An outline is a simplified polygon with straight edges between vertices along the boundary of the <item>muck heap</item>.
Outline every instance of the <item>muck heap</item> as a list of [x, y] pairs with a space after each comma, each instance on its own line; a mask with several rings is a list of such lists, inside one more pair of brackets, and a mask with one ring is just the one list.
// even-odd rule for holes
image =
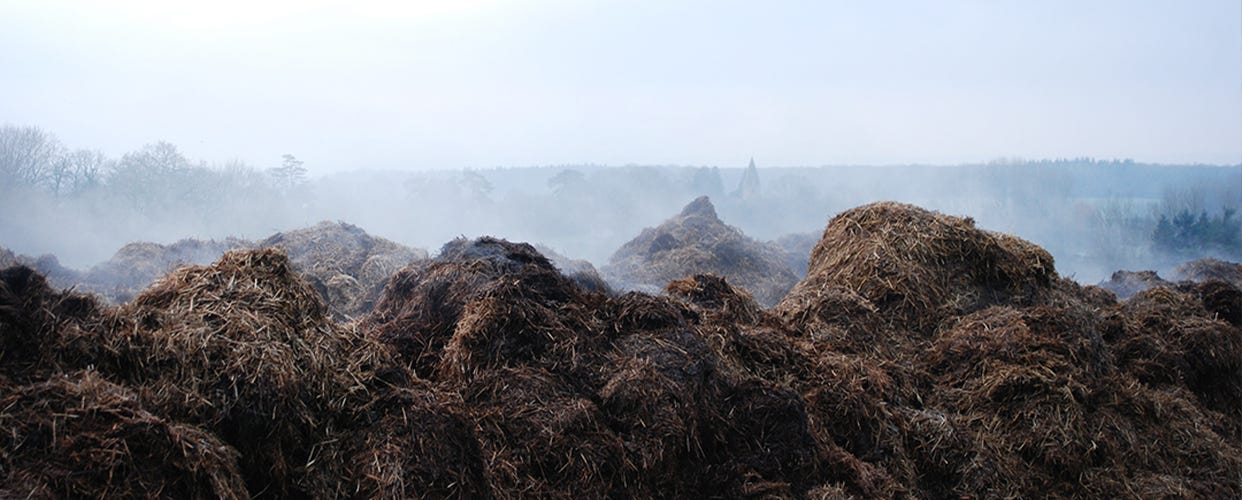
[[609, 282], [621, 289], [657, 293], [670, 281], [698, 273], [709, 273], [721, 276], [753, 295], [760, 304], [769, 307], [779, 302], [799, 279], [787, 265], [784, 250], [776, 244], [758, 242], [748, 237], [737, 228], [724, 224], [718, 217], [709, 197], [703, 196], [691, 202], [677, 215], [655, 228], [647, 228], [616, 251], [602, 271]]
[[261, 241], [258, 246], [262, 248], [279, 247], [287, 253], [296, 270], [310, 281], [327, 303], [330, 315], [337, 321], [348, 321], [360, 318], [373, 308], [389, 277], [410, 262], [429, 257], [425, 250], [405, 246], [386, 239], [370, 235], [360, 228], [347, 223], [323, 221], [312, 227], [277, 233]]
[[[0, 271], [0, 498], [108, 497], [261, 498], [349, 497], [514, 498], [680, 497], [713, 498], [1062, 497], [1242, 497], [1242, 290], [1220, 280], [1151, 287], [1120, 303], [1107, 289], [1079, 285], [1058, 275], [1050, 254], [1027, 241], [978, 229], [972, 221], [895, 203], [877, 203], [842, 212], [831, 220], [810, 256], [807, 276], [771, 309], [717, 274], [676, 275], [659, 293], [605, 294], [583, 288], [530, 245], [489, 238], [450, 241], [435, 258], [411, 260], [388, 280], [372, 309], [357, 321], [339, 323], [312, 282], [299, 275], [283, 249], [233, 250], [211, 265], [179, 268], [121, 306], [102, 305], [89, 296], [55, 290], [39, 272], [20, 265]], [[709, 221], [701, 207], [681, 217]]]

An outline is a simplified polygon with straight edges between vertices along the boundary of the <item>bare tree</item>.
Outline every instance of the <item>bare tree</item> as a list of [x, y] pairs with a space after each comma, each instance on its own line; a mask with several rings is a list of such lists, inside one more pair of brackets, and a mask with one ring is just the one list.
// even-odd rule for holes
[[163, 141], [145, 145], [141, 150], [125, 154], [115, 167], [107, 180], [112, 192], [126, 199], [138, 212], [146, 212], [176, 201], [178, 186], [185, 179], [181, 179], [192, 167], [188, 160], [172, 144]]
[[0, 185], [9, 186], [36, 186], [46, 181], [58, 156], [62, 154], [64, 148], [55, 137], [36, 127], [19, 127], [5, 124], [0, 130]]
[[99, 184], [108, 160], [101, 152], [83, 149], [79, 149], [71, 152], [63, 152], [52, 159], [47, 170], [44, 182], [55, 197], [76, 194]]
[[70, 193], [78, 193], [96, 187], [102, 182], [104, 173], [109, 168], [110, 160], [99, 150], [77, 149], [65, 156], [71, 172], [72, 183], [68, 187]]

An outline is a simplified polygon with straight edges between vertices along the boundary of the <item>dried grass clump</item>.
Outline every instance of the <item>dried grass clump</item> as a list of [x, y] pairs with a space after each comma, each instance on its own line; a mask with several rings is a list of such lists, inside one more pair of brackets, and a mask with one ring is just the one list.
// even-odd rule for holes
[[1056, 275], [1052, 257], [1041, 248], [1013, 237], [976, 229], [972, 219], [946, 216], [905, 204], [881, 202], [845, 211], [832, 219], [813, 253], [807, 278], [792, 290], [779, 309], [788, 313], [796, 313], [795, 304], [809, 302], [799, 297], [808, 294], [815, 295], [825, 288], [839, 287], [856, 293], [883, 312], [891, 326], [929, 336], [945, 320], [998, 304], [1029, 304], [1050, 287]]
[[591, 398], [605, 349], [598, 344], [607, 339], [597, 315], [614, 309], [601, 306], [606, 296], [584, 293], [531, 246], [483, 237], [476, 241], [457, 240], [446, 245], [435, 259], [405, 268], [391, 281], [379, 306], [361, 325], [374, 336], [394, 346], [408, 364], [446, 389], [464, 395], [465, 416], [471, 421], [484, 459], [488, 490], [498, 496], [566, 497], [578, 494], [593, 496], [618, 495], [624, 493], [625, 451], [616, 435], [609, 429]]
[[936, 405], [948, 413], [960, 414], [963, 426], [977, 438], [973, 457], [959, 466], [962, 489], [990, 494], [1029, 496], [1081, 475], [1090, 468], [1107, 465], [1110, 455], [1121, 451], [1105, 449], [1093, 398], [1099, 397], [1097, 383], [1109, 373], [1106, 345], [1089, 318], [1072, 311], [1045, 308], [1017, 309], [996, 306], [965, 317], [939, 338], [925, 360], [939, 390], [934, 395]]
[[866, 354], [878, 359], [890, 359], [896, 356], [896, 352], [910, 349], [910, 345], [918, 340], [914, 335], [891, 327], [876, 306], [853, 290], [837, 286], [826, 286], [818, 288], [807, 286], [798, 292], [789, 294], [774, 311], [793, 332], [809, 341], [843, 353]]
[[736, 497], [763, 491], [804, 492], [819, 479], [817, 443], [811, 434], [805, 404], [793, 390], [740, 370], [736, 361], [724, 359], [696, 329], [668, 328], [621, 336], [614, 344], [616, 353], [607, 365], [610, 371], [605, 386], [599, 391], [605, 416], [624, 442], [633, 471], [630, 487], [644, 495], [690, 495]]
[[92, 296], [52, 289], [45, 278], [33, 269], [25, 266], [16, 266], [0, 270], [0, 376], [6, 376], [16, 382], [27, 383], [45, 379], [57, 373], [84, 368], [93, 364], [106, 348], [104, 339], [99, 333], [106, 318], [105, 311]]
[[1213, 318], [1225, 321], [1236, 327], [1242, 328], [1242, 289], [1222, 281], [1210, 280], [1195, 285], [1191, 291], [1202, 303], [1208, 314]]
[[520, 282], [503, 279], [486, 285], [479, 291], [480, 295], [466, 305], [449, 341], [445, 346], [442, 359], [438, 367], [438, 380], [470, 379], [477, 372], [512, 366], [531, 365], [542, 366], [559, 373], [590, 375], [582, 373], [598, 362], [599, 343], [606, 341], [594, 321], [589, 306], [576, 302], [548, 302]]
[[349, 330], [336, 326], [327, 317], [325, 307], [310, 284], [295, 274], [284, 252], [272, 249], [228, 252], [211, 267], [185, 267], [166, 276], [118, 312], [133, 326], [114, 332], [115, 360], [99, 365], [134, 388], [144, 403], [159, 413], [212, 430], [241, 452], [242, 471], [252, 491], [266, 490], [283, 495], [310, 494], [339, 489], [337, 430], [347, 423], [350, 409], [369, 399], [375, 370], [391, 363], [382, 347]]
[[725, 379], [725, 384], [716, 386], [719, 404], [709, 406], [712, 425], [703, 442], [707, 456], [720, 464], [707, 469], [713, 482], [726, 486], [726, 496], [738, 496], [734, 491], [745, 494], [758, 483], [797, 493], [805, 491], [822, 480], [818, 475], [818, 444], [811, 430], [805, 401], [792, 389], [758, 378]]
[[[728, 374], [724, 380], [746, 380], [783, 387], [795, 394], [805, 418], [765, 418], [766, 422], [783, 421], [799, 430], [786, 435], [810, 435], [811, 440], [793, 440], [781, 446], [787, 461], [808, 467], [795, 474], [772, 471], [757, 476], [772, 484], [782, 484], [792, 492], [801, 492], [826, 480], [862, 497], [887, 497], [910, 493], [919, 476], [920, 458], [937, 465], [945, 452], [920, 454], [909, 450], [907, 442], [922, 441], [945, 447], [945, 432], [935, 429], [913, 430], [900, 417], [898, 409], [917, 400], [911, 369], [897, 363], [836, 351], [826, 338], [791, 331], [774, 318], [761, 312], [757, 320], [743, 321], [720, 306], [739, 296], [725, 281], [706, 276], [670, 283], [670, 293], [683, 299], [701, 314], [694, 322], [695, 330], [714, 354], [713, 372]], [[874, 310], [838, 309], [827, 302], [818, 309], [842, 317], [854, 312], [874, 314]], [[716, 387], [728, 387], [731, 382], [716, 382]], [[730, 491], [746, 491], [744, 484]], [[726, 392], [725, 400], [736, 397]]]
[[383, 238], [371, 236], [359, 227], [347, 223], [323, 221], [312, 227], [277, 233], [258, 243], [258, 247], [280, 247], [288, 254], [296, 269], [308, 279], [328, 302], [330, 315], [337, 321], [348, 321], [362, 317], [373, 308], [389, 278], [407, 264], [413, 261], [426, 259], [428, 255], [424, 250], [407, 247]]
[[344, 463], [354, 489], [340, 493], [363, 498], [400, 498], [423, 497], [448, 498], [486, 498], [493, 495], [487, 476], [482, 453], [468, 409], [459, 394], [435, 389], [424, 381], [412, 381], [384, 393], [354, 410], [355, 416], [350, 424], [360, 430], [349, 436], [349, 459]]
[[147, 411], [131, 392], [104, 379], [99, 373], [90, 370], [52, 376], [48, 380], [20, 387], [5, 387], [0, 390], [0, 463], [0, 498], [46, 498], [63, 497], [86, 498], [249, 498], [237, 468], [238, 453], [213, 435], [197, 427], [171, 422]]
[[[941, 336], [923, 360], [937, 387], [927, 402], [960, 422], [957, 431], [969, 433], [972, 447], [958, 456], [956, 493], [987, 496], [1086, 495], [1111, 497], [1133, 495], [1137, 484], [1159, 497], [1185, 490], [1198, 495], [1237, 494], [1242, 487], [1236, 474], [1225, 473], [1242, 465], [1236, 442], [1221, 438], [1202, 409], [1182, 393], [1151, 390], [1115, 368], [1097, 316], [1087, 309], [993, 307], [962, 318]], [[1147, 483], [1146, 478], [1176, 470], [1176, 482]]]
[[658, 293], [669, 281], [696, 274], [713, 274], [724, 277], [753, 294], [760, 304], [770, 306], [778, 302], [798, 280], [785, 264], [782, 250], [777, 246], [758, 242], [746, 236], [738, 229], [722, 223], [708, 197], [700, 197], [686, 206], [681, 213], [655, 228], [648, 228], [616, 251], [603, 271], [609, 281], [623, 289]]
[[[1152, 386], [1172, 385], [1186, 388], [1198, 397], [1207, 407], [1230, 414], [1240, 424], [1242, 415], [1242, 330], [1206, 310], [1203, 301], [1191, 293], [1183, 293], [1167, 288], [1154, 288], [1141, 293], [1123, 304], [1124, 329], [1112, 345], [1117, 364], [1143, 382]], [[1229, 288], [1215, 292], [1217, 297], [1231, 291], [1237, 297], [1238, 291], [1220, 282], [1210, 282], [1204, 285], [1213, 288], [1223, 285]]]
[[622, 479], [626, 471], [624, 444], [609, 427], [596, 404], [573, 391], [570, 382], [540, 368], [506, 368], [488, 372], [470, 382], [463, 390], [465, 401], [471, 407], [492, 490], [500, 497], [570, 498], [620, 496], [626, 493], [626, 484]]
[[[482, 238], [474, 241], [461, 239], [447, 243], [437, 258], [412, 264], [393, 277], [374, 311], [363, 321], [360, 328], [393, 347], [405, 362], [423, 378], [436, 378], [450, 340], [461, 335], [454, 349], [454, 361], [444, 368], [446, 372], [464, 373], [466, 358], [479, 353], [485, 360], [490, 354], [474, 352], [474, 347], [491, 342], [488, 338], [472, 338], [492, 331], [488, 324], [502, 329], [507, 322], [517, 337], [489, 344], [495, 347], [530, 351], [538, 346], [520, 346], [514, 342], [541, 342], [538, 330], [549, 328], [560, 319], [558, 309], [579, 297], [580, 290], [529, 244], [516, 244], [492, 238]], [[520, 305], [505, 301], [522, 301]], [[508, 312], [517, 312], [510, 318]]]
[[723, 277], [707, 274], [698, 274], [682, 279], [670, 281], [665, 290], [671, 296], [683, 301], [700, 312], [701, 315], [716, 315], [715, 320], [751, 325], [763, 322], [770, 322], [770, 318], [762, 308], [749, 293], [733, 288]]
[[1210, 258], [1205, 258], [1181, 264], [1173, 272], [1174, 279], [1201, 282], [1212, 280], [1224, 281], [1237, 288], [1242, 289], [1242, 264]]
[[651, 491], [732, 497], [754, 495], [800, 495], [829, 477], [801, 390], [800, 381], [809, 379], [812, 353], [794, 344], [774, 319], [762, 311], [744, 292], [732, 288], [722, 277], [700, 275], [670, 283], [670, 292], [679, 302], [631, 293], [612, 324], [627, 325], [613, 344], [616, 354], [606, 366], [616, 367], [602, 392], [605, 410], [616, 428], [630, 430], [622, 435], [630, 449], [639, 450], [639, 475]]

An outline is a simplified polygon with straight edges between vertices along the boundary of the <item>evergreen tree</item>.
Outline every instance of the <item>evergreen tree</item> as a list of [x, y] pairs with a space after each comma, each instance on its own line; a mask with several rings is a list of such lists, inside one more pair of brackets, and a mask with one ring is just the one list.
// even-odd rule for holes
[[291, 190], [298, 185], [304, 182], [307, 171], [303, 166], [304, 162], [297, 159], [292, 154], [283, 154], [281, 166], [268, 169], [268, 173], [275, 179], [278, 188], [287, 191]]

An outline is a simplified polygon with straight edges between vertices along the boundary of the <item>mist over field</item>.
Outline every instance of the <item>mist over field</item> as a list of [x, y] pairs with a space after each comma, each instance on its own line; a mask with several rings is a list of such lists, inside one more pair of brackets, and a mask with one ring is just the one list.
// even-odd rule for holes
[[183, 238], [260, 240], [272, 234], [330, 220], [354, 224], [375, 235], [434, 252], [454, 237], [491, 236], [543, 244], [566, 256], [604, 266], [613, 252], [645, 228], [660, 224], [698, 196], [710, 196], [722, 220], [758, 240], [771, 241], [803, 233], [813, 242], [834, 214], [859, 205], [887, 200], [909, 203], [953, 215], [973, 217], [980, 228], [1013, 234], [1047, 248], [1062, 274], [1092, 285], [1119, 269], [1167, 271], [1186, 261], [1206, 257], [1242, 261], [1242, 166], [1141, 164], [1130, 160], [997, 160], [986, 164], [792, 167], [759, 166], [757, 180], [743, 186], [743, 166], [615, 166], [577, 165], [426, 171], [362, 170], [313, 175], [304, 163], [290, 155], [277, 166], [262, 169], [239, 162], [218, 166], [186, 158], [173, 143], [153, 143], [117, 158], [62, 145], [52, 133], [31, 127], [6, 126], [0, 130], [0, 155], [7, 177], [0, 203], [0, 244], [30, 257], [53, 253], [62, 265], [84, 269], [108, 259], [121, 246], [138, 240], [169, 244]]

